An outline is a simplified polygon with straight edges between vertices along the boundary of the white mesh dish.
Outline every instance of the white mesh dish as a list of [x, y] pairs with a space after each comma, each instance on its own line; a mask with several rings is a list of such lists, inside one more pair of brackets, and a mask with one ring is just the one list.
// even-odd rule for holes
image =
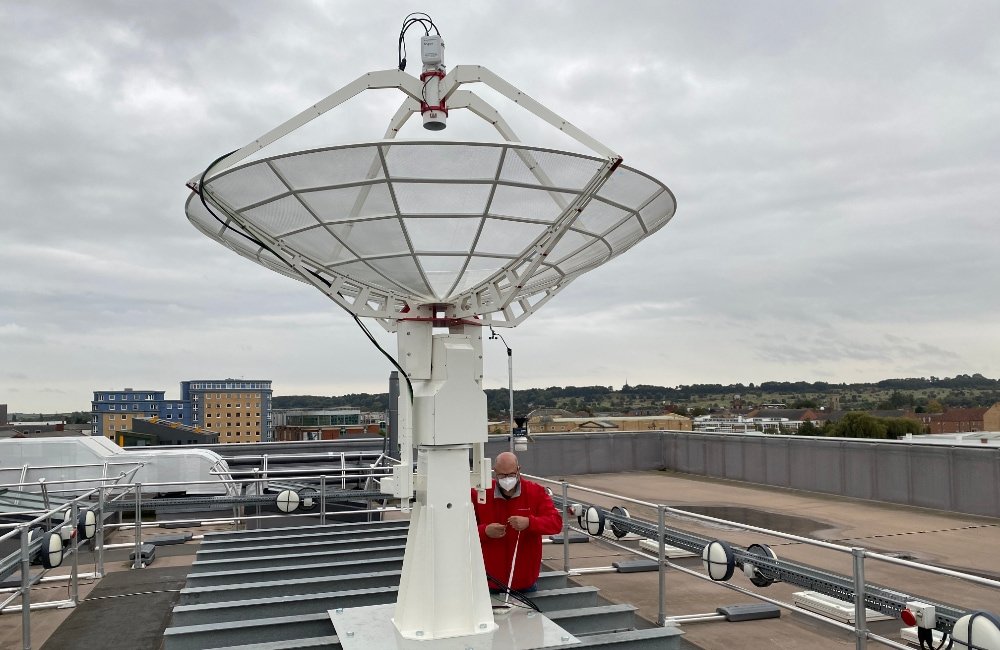
[[204, 183], [205, 198], [222, 222], [206, 210], [197, 194], [191, 195], [185, 208], [189, 219], [199, 230], [238, 253], [276, 272], [317, 284], [349, 300], [347, 306], [360, 315], [389, 317], [410, 305], [450, 305], [454, 316], [475, 316], [503, 310], [520, 301], [530, 301], [617, 256], [667, 223], [677, 207], [670, 189], [648, 175], [623, 165], [613, 168], [606, 159], [513, 144], [391, 141], [324, 148], [265, 158], [210, 176]]

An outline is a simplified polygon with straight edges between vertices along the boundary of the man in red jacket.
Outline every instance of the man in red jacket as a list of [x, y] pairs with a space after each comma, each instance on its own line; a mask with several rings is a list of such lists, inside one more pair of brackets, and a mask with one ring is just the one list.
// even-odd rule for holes
[[[496, 459], [494, 466], [495, 482], [486, 492], [486, 504], [479, 504], [474, 489], [472, 495], [486, 571], [491, 592], [501, 590], [506, 586], [521, 592], [534, 590], [539, 575], [542, 555], [542, 536], [559, 533], [562, 529], [562, 517], [543, 487], [521, 477], [517, 457], [512, 452], [502, 452]], [[514, 568], [512, 578], [510, 570], [513, 562]]]

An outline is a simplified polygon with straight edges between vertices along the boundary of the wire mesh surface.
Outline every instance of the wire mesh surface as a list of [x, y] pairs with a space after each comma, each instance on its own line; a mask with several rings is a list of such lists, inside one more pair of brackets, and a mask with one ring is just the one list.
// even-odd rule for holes
[[604, 159], [513, 144], [391, 141], [304, 151], [262, 159], [206, 178], [203, 193], [218, 218], [207, 211], [196, 193], [186, 205], [187, 216], [199, 230], [242, 255], [270, 269], [301, 280], [319, 278], [340, 295], [364, 296], [355, 313], [376, 303], [391, 311], [424, 304], [461, 304], [464, 314], [486, 314], [556, 287], [618, 255], [664, 225], [676, 212], [675, 198], [664, 185], [645, 174], [623, 165], [614, 168]]

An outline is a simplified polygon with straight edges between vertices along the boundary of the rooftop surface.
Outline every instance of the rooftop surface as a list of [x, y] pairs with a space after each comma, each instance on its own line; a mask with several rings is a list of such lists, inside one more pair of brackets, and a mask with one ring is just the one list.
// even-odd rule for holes
[[[1000, 520], [696, 477], [677, 473], [652, 471], [566, 477], [568, 482], [649, 502], [656, 502], [778, 530], [906, 557], [940, 566], [996, 578], [995, 553], [983, 551], [1000, 548]], [[145, 570], [129, 570], [126, 548], [106, 552], [106, 577], [98, 582], [81, 580], [81, 604], [74, 610], [43, 610], [32, 612], [32, 647], [50, 650], [80, 647], [158, 649], [199, 543], [160, 547], [154, 564]], [[841, 648], [855, 645], [851, 634], [796, 613], [783, 611], [780, 619], [740, 623], [710, 622], [683, 625], [687, 645], [707, 650], [738, 648]], [[869, 560], [866, 564], [866, 581], [942, 602], [973, 609], [995, 608], [996, 592], [969, 583]], [[850, 556], [720, 525], [711, 525], [671, 515], [666, 526], [740, 544], [767, 543], [783, 558], [850, 575]], [[667, 573], [666, 614], [670, 616], [714, 612], [718, 606], [755, 601], [750, 597], [672, 569]], [[585, 574], [571, 577], [576, 583], [598, 587], [602, 596], [612, 601], [636, 605], [642, 618], [656, 621], [658, 580], [656, 572], [628, 574]], [[607, 566], [632, 555], [594, 539], [587, 544], [571, 544], [571, 569]], [[0, 615], [0, 647], [21, 647], [20, 615]], [[738, 572], [731, 582], [787, 602], [799, 587], [779, 583], [759, 590]], [[66, 598], [66, 585], [33, 589], [34, 601]], [[563, 548], [553, 544], [545, 547], [544, 560], [549, 569], [562, 570]], [[869, 623], [874, 632], [898, 639], [899, 620]], [[613, 506], [621, 502], [571, 490], [570, 497]], [[626, 503], [633, 517], [655, 520], [655, 513]], [[674, 559], [675, 563], [702, 573], [699, 558]], [[122, 532], [108, 542], [132, 542], [133, 534]], [[81, 554], [81, 572], [89, 571], [86, 553]]]

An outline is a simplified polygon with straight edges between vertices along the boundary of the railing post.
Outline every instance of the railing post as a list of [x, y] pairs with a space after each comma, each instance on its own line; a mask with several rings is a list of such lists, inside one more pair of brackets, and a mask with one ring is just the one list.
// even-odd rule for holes
[[23, 650], [31, 650], [30, 625], [30, 567], [29, 536], [30, 530], [28, 526], [22, 526], [20, 538], [21, 556], [21, 588], [22, 638]]
[[663, 504], [657, 505], [658, 517], [658, 609], [657, 624], [662, 627], [665, 623], [665, 554], [665, 512]]
[[104, 564], [103, 560], [104, 540], [104, 519], [105, 496], [106, 483], [103, 480], [100, 484], [98, 494], [98, 508], [95, 535], [92, 545], [95, 552], [95, 572], [99, 578], [104, 576]]
[[51, 506], [47, 487], [45, 482], [45, 478], [43, 477], [38, 480], [43, 499], [44, 506], [47, 511], [51, 510]]
[[78, 562], [79, 552], [79, 538], [77, 528], [77, 524], [79, 516], [79, 504], [75, 499], [72, 503], [70, 524], [71, 528], [72, 554], [73, 552], [70, 588], [70, 596], [75, 606], [79, 604], [79, 591], [78, 576], [79, 566]]
[[346, 469], [345, 464], [346, 462], [345, 457], [345, 453], [341, 451], [340, 455], [341, 471], [341, 489], [346, 491]]
[[142, 532], [141, 524], [142, 520], [141, 513], [141, 483], [134, 483], [135, 497], [135, 540], [133, 569], [138, 569], [142, 568], [141, 553], [141, 540]]
[[320, 476], [320, 493], [319, 497], [320, 503], [320, 525], [326, 525], [326, 474]]
[[[264, 483], [258, 480], [260, 476], [257, 468], [253, 468], [253, 476], [254, 484], [256, 487], [256, 496], [263, 496]], [[261, 514], [261, 505], [258, 501], [254, 507], [254, 513], [259, 518]], [[266, 467], [267, 457], [265, 453], [264, 460], [264, 465]], [[259, 521], [254, 525], [259, 525]], [[266, 469], [265, 470], [265, 478], [266, 476]]]
[[851, 551], [853, 558], [853, 573], [855, 596], [855, 622], [856, 650], [863, 650], [867, 648], [867, 634], [865, 592], [864, 560], [866, 552], [864, 548], [854, 547]]
[[563, 540], [563, 571], [569, 573], [569, 549], [568, 540], [569, 528], [566, 516], [566, 511], [569, 505], [568, 500], [568, 485], [564, 479], [561, 484], [563, 511], [562, 542]]
[[[124, 518], [124, 510], [121, 508], [117, 508], [117, 524], [115, 527], [115, 531], [120, 531], [123, 526]], [[122, 472], [119, 475], [119, 479], [115, 481], [114, 485], [118, 486], [120, 482], [124, 479], [126, 473]], [[123, 498], [126, 493], [127, 495], [127, 490], [118, 496]]]

